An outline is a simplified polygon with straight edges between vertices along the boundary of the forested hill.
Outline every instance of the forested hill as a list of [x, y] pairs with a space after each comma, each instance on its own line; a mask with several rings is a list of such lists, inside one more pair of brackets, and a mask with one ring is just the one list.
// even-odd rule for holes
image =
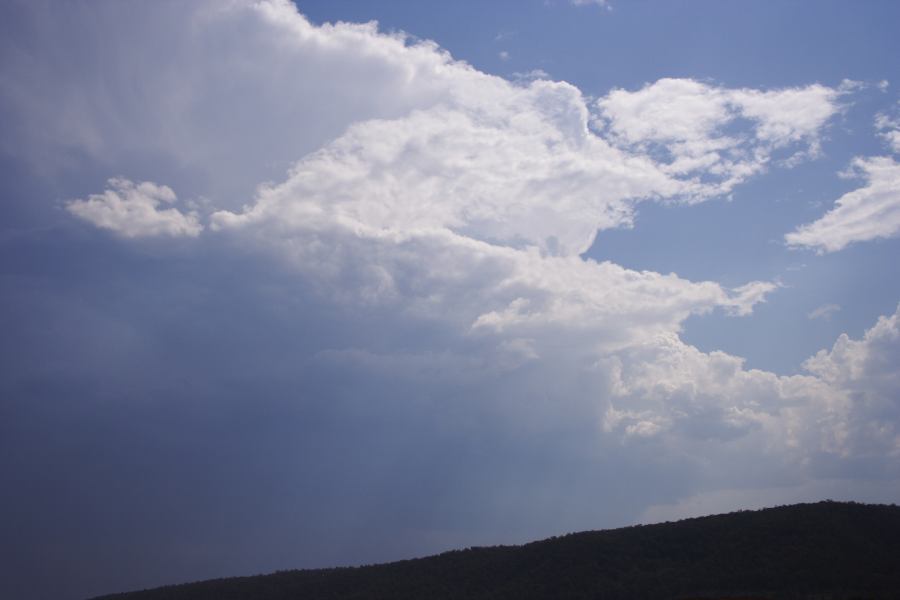
[[900, 599], [900, 506], [870, 505], [829, 501], [696, 518], [670, 523], [571, 534], [518, 546], [485, 547], [454, 551], [426, 558], [363, 567], [278, 572], [270, 575], [214, 580], [102, 597], [123, 600], [178, 600], [387, 599], [398, 600], [563, 599], [790, 598], [821, 599], [880, 598]]

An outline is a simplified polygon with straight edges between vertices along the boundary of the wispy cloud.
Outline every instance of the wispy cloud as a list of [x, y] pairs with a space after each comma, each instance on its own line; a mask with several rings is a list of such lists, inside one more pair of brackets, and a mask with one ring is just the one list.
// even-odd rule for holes
[[845, 194], [836, 200], [833, 208], [814, 222], [802, 225], [784, 237], [790, 247], [815, 249], [819, 254], [839, 251], [851, 244], [883, 238], [896, 237], [900, 232], [900, 165], [891, 157], [856, 158], [845, 176], [864, 178], [865, 185]]
[[612, 10], [612, 3], [608, 0], [570, 0], [570, 4], [577, 6], [587, 6], [592, 5], [607, 9], [608, 10]]
[[816, 308], [808, 313], [807, 317], [812, 320], [817, 319], [821, 319], [828, 320], [841, 309], [841, 306], [837, 304], [826, 304]]
[[879, 136], [885, 143], [889, 150], [896, 154], [900, 154], [900, 102], [894, 106], [892, 113], [883, 112], [876, 115], [874, 124]]
[[550, 74], [542, 69], [534, 69], [524, 72], [515, 72], [510, 76], [515, 80], [525, 82], [542, 79], [550, 79]]

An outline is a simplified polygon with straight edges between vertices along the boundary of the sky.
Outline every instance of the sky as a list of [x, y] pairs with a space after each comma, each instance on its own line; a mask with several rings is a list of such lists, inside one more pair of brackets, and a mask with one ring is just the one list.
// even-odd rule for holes
[[478, 545], [519, 543], [565, 533], [827, 498], [888, 503], [900, 501], [900, 64], [900, 5], [894, 2], [674, 2], [563, 0], [490, 2], [211, 0], [149, 2], [12, 0], [0, 6], [0, 299], [0, 597], [72, 599], [206, 578], [387, 561]]

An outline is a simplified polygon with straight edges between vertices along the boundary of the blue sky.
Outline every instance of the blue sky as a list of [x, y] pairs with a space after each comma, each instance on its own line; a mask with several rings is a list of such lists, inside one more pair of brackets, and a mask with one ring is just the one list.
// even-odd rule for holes
[[0, 498], [0, 595], [20, 598], [71, 598], [211, 577], [392, 560], [473, 545], [515, 543], [568, 532], [823, 498], [896, 503], [900, 486], [900, 276], [900, 115], [896, 3], [599, 2], [207, 2], [11, 2], [0, 8], [0, 327], [0, 475], [8, 484]]

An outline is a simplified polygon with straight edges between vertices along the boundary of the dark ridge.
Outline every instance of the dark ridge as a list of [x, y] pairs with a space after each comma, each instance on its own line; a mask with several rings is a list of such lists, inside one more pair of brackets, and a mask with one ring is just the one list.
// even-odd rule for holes
[[705, 599], [751, 600], [764, 599], [852, 600], [861, 599], [900, 599], [900, 507], [826, 501], [688, 519], [676, 522], [570, 534], [518, 546], [476, 547], [418, 559], [360, 567], [289, 571], [263, 575], [212, 580], [100, 597], [105, 600], [209, 600], [389, 599], [393, 600], [494, 599], [690, 600]]

